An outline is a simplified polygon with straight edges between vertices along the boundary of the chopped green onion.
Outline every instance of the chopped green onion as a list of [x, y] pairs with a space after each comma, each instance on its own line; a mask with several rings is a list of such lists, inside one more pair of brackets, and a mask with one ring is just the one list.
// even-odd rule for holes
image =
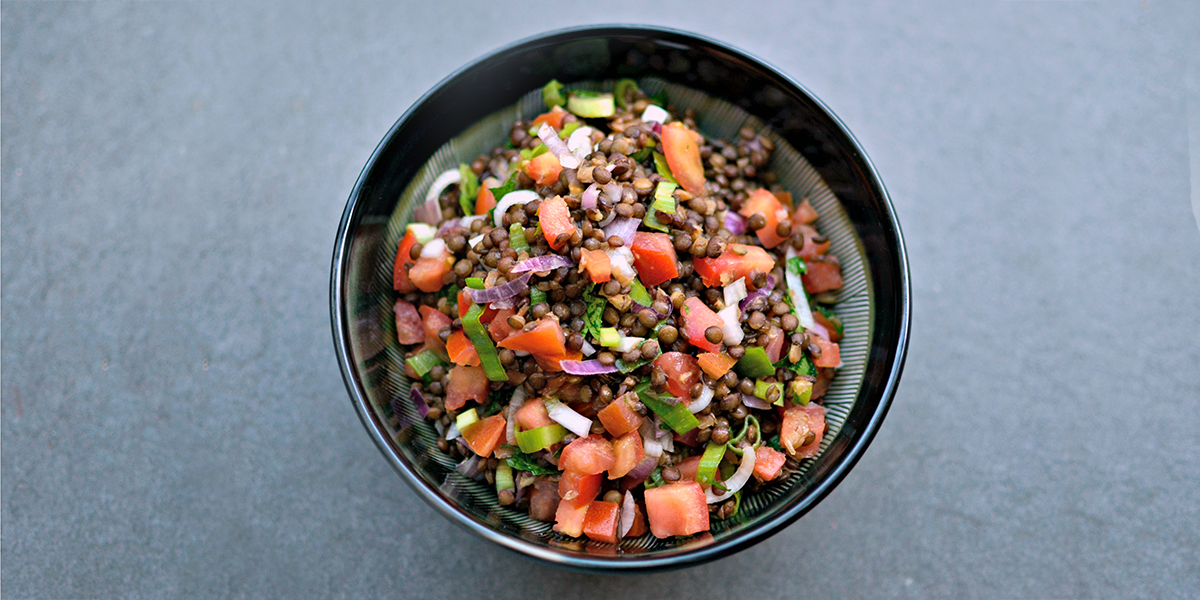
[[669, 232], [667, 225], [660, 222], [657, 218], [657, 211], [652, 204], [647, 210], [646, 214], [642, 222], [648, 227], [663, 232]]
[[798, 256], [787, 259], [787, 267], [789, 271], [797, 275], [801, 275], [807, 272], [806, 264], [802, 258]]
[[635, 278], [630, 282], [631, 290], [629, 296], [633, 301], [638, 303], [643, 306], [648, 307], [652, 304], [653, 300], [644, 286], [639, 279]]
[[444, 363], [432, 350], [427, 349], [407, 359], [406, 361], [420, 377], [424, 378], [434, 366]]
[[537, 304], [546, 302], [547, 298], [546, 293], [542, 291], [535, 286], [530, 286], [530, 305], [531, 307]]
[[678, 184], [678, 182], [671, 173], [669, 166], [663, 154], [658, 152], [654, 152], [653, 155], [656, 171], [661, 176], [669, 182], [673, 184]]
[[466, 280], [466, 284], [468, 288], [475, 289], [485, 289], [485, 284], [484, 279], [479, 277], [467, 277]]
[[476, 408], [473, 407], [464, 412], [459, 414], [456, 418], [455, 424], [458, 430], [461, 432], [468, 426], [479, 421], [479, 419]]
[[775, 369], [765, 351], [761, 346], [751, 346], [745, 352], [742, 358], [735, 364], [735, 368], [742, 376], [754, 378], [771, 376], [775, 373]]
[[616, 328], [602, 327], [599, 331], [599, 337], [598, 339], [601, 345], [605, 347], [616, 347], [620, 342], [621, 336]]
[[725, 453], [726, 445], [709, 442], [700, 460], [696, 476], [695, 481], [703, 486], [713, 484], [717, 469]]
[[479, 185], [479, 180], [469, 165], [465, 164], [460, 164], [459, 171], [462, 178], [459, 188], [459, 202], [465, 216], [474, 215], [475, 200], [478, 193]]
[[506, 462], [500, 462], [495, 471], [495, 481], [497, 493], [507, 490], [515, 488], [511, 466]]
[[614, 99], [612, 94], [585, 95], [580, 93], [575, 93], [568, 96], [566, 104], [567, 110], [580, 117], [589, 118], [600, 118], [615, 115]]
[[636, 93], [637, 88], [637, 84], [633, 79], [619, 79], [615, 84], [613, 94], [617, 105], [623, 108], [629, 108], [626, 98], [631, 92]]
[[[544, 145], [539, 145], [533, 148], [525, 148], [520, 151], [519, 155], [521, 159], [530, 160], [548, 151], [548, 147]], [[536, 137], [536, 130], [531, 134]]]
[[527, 251], [530, 247], [527, 242], [524, 229], [520, 223], [512, 223], [509, 232], [509, 245], [515, 252]]
[[518, 445], [522, 452], [531, 453], [546, 449], [562, 440], [567, 433], [566, 428], [556, 423], [526, 431], [515, 432]]
[[675, 183], [664, 181], [660, 181], [655, 190], [653, 206], [657, 211], [675, 214], [676, 210], [676, 205], [673, 193], [679, 186]]
[[810, 401], [813, 388], [813, 382], [805, 379], [796, 378], [790, 383], [791, 401], [802, 405], [807, 405]]
[[479, 304], [472, 304], [471, 308], [461, 320], [465, 334], [474, 346], [489, 380], [494, 381], [508, 381], [508, 376], [499, 360], [497, 351], [487, 329], [479, 322], [484, 310]]
[[651, 473], [644, 483], [644, 489], [652, 489], [666, 484], [661, 475], [661, 467], [656, 467]]
[[552, 109], [556, 106], [561, 106], [565, 104], [566, 100], [562, 93], [563, 85], [556, 80], [553, 79], [542, 88], [542, 97], [547, 109]]
[[565, 124], [559, 132], [558, 134], [560, 139], [567, 140], [571, 134], [580, 127], [581, 127], [583, 123], [579, 121], [575, 121], [570, 123]]
[[648, 141], [647, 146], [631, 154], [630, 156], [635, 162], [640, 163], [647, 159], [650, 155], [654, 146], [653, 143]]
[[[782, 406], [783, 396], [783, 384], [778, 382], [773, 383], [769, 383], [760, 379], [755, 381], [755, 386], [754, 395], [757, 397], [772, 403], [777, 406]], [[770, 399], [772, 389], [777, 389], [778, 392], [774, 400]]]
[[698, 419], [687, 409], [688, 403], [680, 402], [673, 405], [659, 399], [658, 395], [650, 390], [650, 385], [648, 381], [640, 384], [635, 388], [640, 400], [656, 414], [660, 417], [663, 423], [679, 434], [685, 434], [699, 426]]

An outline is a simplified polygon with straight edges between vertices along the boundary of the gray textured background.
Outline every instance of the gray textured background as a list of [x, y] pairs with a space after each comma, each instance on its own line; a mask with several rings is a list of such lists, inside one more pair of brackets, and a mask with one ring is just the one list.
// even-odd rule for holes
[[[783, 2], [731, 10], [729, 2], [594, 4], [589, 8], [547, 3], [287, 4], [2, 4], [2, 590], [3, 597], [292, 597], [361, 596], [534, 598], [551, 591], [566, 597], [865, 597], [1056, 598], [1194, 597], [1200, 586], [1200, 239], [1189, 176], [1200, 148], [1196, 63], [1200, 53], [1200, 8], [1196, 2], [841, 3], [837, 6]], [[625, 20], [676, 26], [716, 37], [763, 57], [806, 84], [841, 116], [867, 149], [889, 186], [908, 241], [914, 287], [914, 333], [900, 392], [879, 436], [846, 481], [809, 515], [763, 544], [698, 569], [636, 577], [584, 576], [540, 566], [467, 535], [414, 497], [372, 446], [352, 410], [334, 360], [327, 308], [328, 262], [345, 199], [365, 160], [391, 123], [431, 85], [477, 55], [539, 31], [572, 24]]]

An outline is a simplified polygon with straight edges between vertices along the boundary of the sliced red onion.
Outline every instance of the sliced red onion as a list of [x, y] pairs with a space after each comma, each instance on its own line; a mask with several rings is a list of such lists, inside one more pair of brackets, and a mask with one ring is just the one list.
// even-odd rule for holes
[[723, 290], [724, 302], [725, 306], [733, 306], [737, 304], [748, 296], [748, 292], [744, 278], [739, 278], [724, 286]]
[[633, 468], [622, 480], [622, 491], [628, 491], [642, 484], [649, 476], [657, 465], [657, 457], [646, 457]]
[[536, 192], [531, 190], [516, 190], [504, 195], [499, 201], [493, 212], [493, 224], [497, 227], [501, 227], [503, 222], [503, 217], [510, 207], [517, 204], [525, 204], [529, 202], [540, 198]]
[[618, 537], [623, 538], [628, 534], [632, 527], [636, 513], [636, 503], [630, 491], [625, 491], [620, 510]]
[[[792, 272], [790, 268], [785, 268], [785, 279], [787, 286], [787, 291], [795, 308], [796, 315], [802, 327], [806, 329], [812, 329], [816, 324], [804, 290], [802, 280], [800, 276]], [[788, 260], [799, 256], [797, 250], [788, 244], [786, 256]], [[828, 331], [825, 338], [828, 339]]]
[[687, 433], [682, 435], [675, 433], [672, 440], [676, 443], [682, 444], [693, 448], [699, 445], [699, 440], [698, 438], [700, 430], [699, 428], [694, 428]]
[[456, 466], [456, 470], [464, 476], [477, 481], [481, 481], [487, 478], [482, 467], [480, 466], [483, 462], [480, 457], [472, 452], [471, 456]]
[[619, 369], [615, 365], [605, 365], [596, 359], [582, 361], [570, 360], [561, 360], [560, 364], [564, 372], [574, 375], [597, 375], [613, 373], [618, 373]]
[[604, 185], [603, 188], [605, 193], [608, 197], [610, 202], [614, 207], [621, 202], [622, 194], [622, 189], [620, 185], [615, 182], [611, 182]]
[[568, 137], [566, 144], [569, 150], [577, 157], [581, 158], [593, 152], [594, 148], [591, 139], [594, 128], [584, 126], [577, 129]]
[[522, 407], [525, 401], [526, 395], [524, 386], [518, 386], [514, 392], [508, 405], [505, 409], [507, 413], [506, 428], [506, 443], [512, 445], [516, 445], [515, 430], [516, 422], [515, 415], [518, 409]]
[[419, 414], [423, 419], [427, 417], [429, 407], [420, 389], [415, 387], [410, 389], [410, 399]]
[[661, 135], [662, 124], [656, 121], [651, 123], [651, 130], [656, 134]]
[[587, 437], [590, 433], [592, 421], [575, 411], [565, 404], [557, 400], [551, 399], [546, 399], [545, 402], [548, 412], [550, 418], [570, 431], [580, 437]]
[[483, 304], [504, 300], [517, 296], [522, 291], [528, 288], [528, 282], [532, 274], [527, 273], [516, 279], [495, 287], [483, 289], [466, 288], [465, 292], [468, 297], [476, 303]]
[[688, 411], [694, 414], [705, 409], [711, 402], [714, 396], [714, 391], [706, 385], [702, 385], [702, 391], [700, 395], [688, 405]]
[[554, 254], [548, 254], [542, 256], [530, 258], [520, 262], [513, 266], [510, 272], [515, 274], [529, 272], [545, 272], [562, 267], [570, 267], [574, 264], [569, 258]]
[[537, 133], [538, 137], [543, 141], [549, 151], [557, 157], [563, 168], [573, 169], [578, 167], [580, 163], [580, 159], [571, 152], [566, 143], [561, 140], [554, 128], [543, 122], [540, 127]]
[[424, 245], [420, 255], [421, 258], [439, 258], [444, 254], [447, 248], [445, 241], [441, 238], [435, 238], [428, 243]]
[[767, 275], [766, 277], [767, 281], [765, 286], [749, 293], [746, 298], [741, 301], [738, 307], [744, 311], [749, 304], [758, 298], [769, 296], [770, 292], [775, 288], [776, 280], [773, 275]]
[[744, 334], [740, 322], [739, 307], [735, 304], [723, 308], [716, 313], [722, 320], [722, 328], [723, 342], [728, 345], [738, 345], [744, 340]]
[[723, 502], [729, 499], [745, 485], [753, 474], [756, 459], [755, 452], [752, 446], [748, 445], [742, 448], [743, 453], [741, 463], [731, 478], [723, 483], [728, 491], [714, 493], [711, 487], [705, 490], [706, 499], [708, 504]]
[[608, 225], [604, 227], [604, 231], [606, 238], [615, 236], [619, 238], [624, 242], [624, 246], [631, 246], [635, 235], [640, 224], [639, 220], [628, 217], [620, 217], [615, 219]]
[[743, 405], [749, 408], [760, 410], [767, 410], [771, 408], [770, 404], [765, 401], [765, 400], [753, 395], [743, 394], [741, 397]]
[[726, 213], [723, 225], [728, 231], [734, 235], [741, 235], [745, 234], [747, 227], [747, 221], [744, 217], [731, 210]]
[[437, 225], [441, 220], [441, 211], [438, 201], [441, 194], [448, 186], [462, 183], [462, 176], [458, 169], [454, 168], [440, 174], [431, 185], [426, 194], [424, 203], [414, 211], [414, 220], [427, 223], [431, 225]]
[[581, 197], [581, 209], [588, 210], [596, 208], [599, 194], [601, 190], [600, 186], [595, 183], [591, 183], [585, 190]]

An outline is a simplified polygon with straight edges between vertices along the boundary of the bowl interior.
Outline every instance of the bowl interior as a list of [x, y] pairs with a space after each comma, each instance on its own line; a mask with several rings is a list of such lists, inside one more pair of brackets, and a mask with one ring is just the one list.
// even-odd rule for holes
[[[760, 540], [807, 511], [841, 479], [866, 446], [887, 409], [902, 365], [907, 335], [907, 274], [902, 242], [886, 194], [865, 157], [835, 117], [804, 90], [770, 68], [717, 43], [677, 32], [650, 29], [594, 28], [547, 35], [490, 55], [448, 78], [403, 116], [377, 149], [350, 198], [335, 252], [333, 294], [335, 338], [347, 383], [365, 425], [387, 457], [422, 496], [461, 525], [514, 550], [559, 564], [588, 569], [638, 569], [677, 566], [711, 558]], [[512, 121], [541, 113], [540, 85], [554, 77], [576, 89], [607, 90], [617, 77], [633, 77], [649, 93], [665, 92], [674, 107], [696, 109], [699, 128], [708, 136], [731, 140], [742, 125], [765, 132], [777, 143], [770, 168], [795, 198], [808, 197], [822, 216], [817, 226], [832, 241], [832, 251], [843, 263], [845, 283], [836, 310], [847, 326], [842, 346], [843, 366], [825, 399], [829, 425], [820, 456], [804, 461], [799, 473], [744, 496], [737, 517], [714, 521], [711, 532], [685, 539], [660, 540], [649, 535], [622, 541], [619, 546], [558, 536], [548, 525], [497, 503], [493, 487], [467, 479], [454, 470], [455, 461], [436, 448], [437, 433], [407, 401], [409, 383], [403, 373], [403, 354], [395, 339], [391, 274], [396, 248], [412, 212], [437, 174], [484, 153], [505, 139]]]

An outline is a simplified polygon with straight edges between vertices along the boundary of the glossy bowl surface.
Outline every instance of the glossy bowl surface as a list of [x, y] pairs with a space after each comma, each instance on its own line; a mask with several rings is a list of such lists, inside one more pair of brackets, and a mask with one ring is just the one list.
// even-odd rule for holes
[[[719, 41], [676, 30], [642, 26], [596, 26], [560, 30], [524, 40], [475, 60], [443, 80], [400, 117], [375, 150], [351, 192], [336, 238], [331, 277], [331, 316], [337, 356], [352, 403], [373, 441], [414, 491], [453, 522], [504, 547], [551, 564], [596, 572], [629, 572], [689, 566], [732, 553], [765, 539], [805, 514], [847, 475], [880, 427], [892, 401], [905, 360], [911, 315], [909, 273], [902, 235], [885, 187], [862, 148], [834, 113], [798, 82], [761, 60]], [[393, 402], [406, 407], [408, 391], [391, 315], [390, 275], [398, 240], [415, 204], [438, 171], [500, 144], [513, 117], [536, 115], [540, 88], [550, 79], [600, 90], [627, 76], [645, 87], [668, 91], [672, 102], [699, 109], [701, 131], [728, 139], [744, 124], [769, 133], [778, 145], [771, 166], [792, 194], [809, 195], [823, 216], [818, 225], [845, 266], [847, 283], [836, 308], [848, 325], [842, 353], [844, 365], [826, 400], [831, 425], [820, 455], [805, 462], [801, 473], [744, 498], [739, 517], [715, 525], [712, 532], [681, 540], [627, 539], [619, 546], [561, 538], [542, 525], [495, 503], [495, 493], [456, 474], [453, 462], [431, 443], [437, 435], [409, 409], [393, 412]]]

